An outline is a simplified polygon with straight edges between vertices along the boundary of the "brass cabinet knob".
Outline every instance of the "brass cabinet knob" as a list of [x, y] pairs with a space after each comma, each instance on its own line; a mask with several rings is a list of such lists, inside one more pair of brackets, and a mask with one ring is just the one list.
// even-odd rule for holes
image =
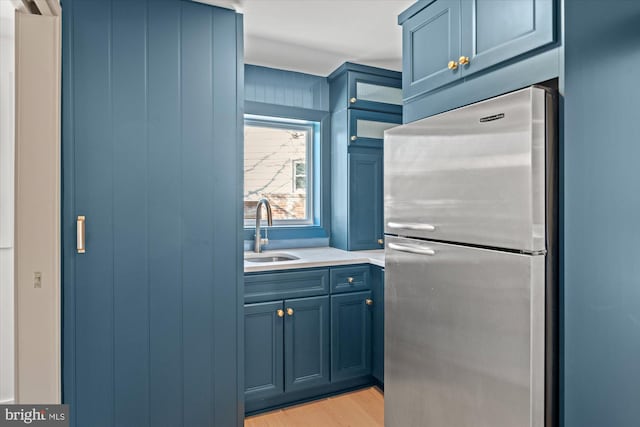
[[354, 278], [352, 277], [348, 277], [347, 280], [348, 283], [351, 284], [354, 282]]
[[351, 100], [349, 100], [351, 104], [352, 104], [356, 103], [357, 99], [358, 98], [353, 97], [351, 98], [349, 99]]
[[355, 141], [357, 140], [357, 136], [355, 135], [354, 135], [350, 137], [351, 141]]
[[448, 65], [448, 69], [452, 70], [456, 70], [458, 68], [458, 64], [457, 62], [452, 60], [453, 61], [449, 61]]
[[284, 311], [282, 309], [278, 309], [277, 312], [277, 316], [281, 318], [284, 317]]
[[365, 301], [366, 305], [368, 306], [372, 306], [373, 304], [373, 300], [368, 298]]
[[294, 314], [294, 310], [291, 308], [287, 308], [287, 313], [290, 317], [291, 316]]
[[384, 240], [383, 239], [379, 239], [378, 238], [377, 243], [380, 245], [384, 244]]
[[458, 61], [460, 65], [464, 65], [469, 64], [470, 60], [469, 61], [469, 57], [465, 56], [461, 56]]

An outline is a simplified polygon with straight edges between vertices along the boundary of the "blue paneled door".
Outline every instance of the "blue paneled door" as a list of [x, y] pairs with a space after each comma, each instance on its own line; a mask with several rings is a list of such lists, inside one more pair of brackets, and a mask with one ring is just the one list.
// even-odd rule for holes
[[331, 375], [332, 381], [337, 381], [371, 375], [371, 355], [372, 308], [374, 303], [371, 291], [362, 291], [331, 296]]
[[[63, 23], [63, 184], [64, 304], [63, 401], [70, 404], [72, 424], [79, 427], [237, 426], [242, 424], [242, 388], [239, 384], [238, 347], [241, 281], [241, 161], [240, 104], [242, 21], [234, 12], [187, 1], [103, 0], [64, 0]], [[76, 216], [86, 216], [86, 254], [76, 253]]]
[[330, 331], [329, 296], [320, 296], [304, 298], [284, 300], [285, 312], [284, 338], [285, 358], [285, 390], [288, 392], [300, 390], [315, 386], [329, 384], [330, 378], [329, 368], [330, 364]]
[[348, 201], [348, 216], [349, 220], [348, 231], [348, 250], [355, 250], [379, 249], [383, 247], [383, 149], [359, 148], [350, 148], [348, 156], [349, 196]]
[[283, 336], [284, 332], [284, 306], [282, 301], [250, 304], [245, 305], [244, 310], [245, 319], [244, 326], [244, 348], [245, 356], [244, 361], [245, 371], [245, 400], [251, 400], [262, 399], [276, 396], [284, 392], [283, 370], [284, 358]]
[[[421, 93], [430, 91], [460, 78], [459, 68], [450, 69], [448, 65], [451, 60], [457, 62], [460, 55], [460, 0], [438, 0], [409, 19], [403, 25], [403, 95], [405, 99]], [[496, 1], [501, 4], [506, 2]]]
[[555, 40], [555, 9], [554, 0], [522, 0], [512, 1], [490, 0], [462, 0], [461, 23], [462, 42], [461, 57], [469, 57], [469, 64], [459, 66], [463, 75], [468, 75], [548, 44]]

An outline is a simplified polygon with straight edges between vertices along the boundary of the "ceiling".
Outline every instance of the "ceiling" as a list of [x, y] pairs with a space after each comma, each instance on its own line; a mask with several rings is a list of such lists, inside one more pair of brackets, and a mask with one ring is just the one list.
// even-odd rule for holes
[[326, 76], [345, 61], [353, 62], [401, 71], [401, 27], [397, 25], [397, 15], [411, 5], [416, 0], [196, 0], [201, 2], [234, 9], [244, 14], [245, 63]]

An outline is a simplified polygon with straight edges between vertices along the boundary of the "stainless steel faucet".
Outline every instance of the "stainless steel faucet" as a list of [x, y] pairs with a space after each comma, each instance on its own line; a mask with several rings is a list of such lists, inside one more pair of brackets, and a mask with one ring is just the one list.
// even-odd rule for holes
[[264, 205], [266, 209], [267, 213], [267, 218], [268, 226], [273, 226], [272, 210], [269, 201], [265, 198], [263, 198], [258, 201], [256, 209], [256, 222], [254, 240], [255, 238], [254, 248], [254, 252], [259, 253], [262, 251], [262, 245], [268, 244], [267, 230], [265, 228], [265, 238], [263, 239], [261, 235], [261, 222], [262, 218], [261, 209], [262, 205]]

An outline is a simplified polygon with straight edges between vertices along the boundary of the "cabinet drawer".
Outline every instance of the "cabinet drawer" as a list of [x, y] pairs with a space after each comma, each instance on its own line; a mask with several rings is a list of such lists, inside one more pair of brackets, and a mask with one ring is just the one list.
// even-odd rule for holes
[[251, 303], [279, 299], [296, 298], [328, 294], [329, 290], [329, 269], [313, 269], [311, 270], [304, 270], [246, 275], [244, 279], [245, 299], [245, 303]]
[[347, 292], [368, 290], [371, 288], [370, 279], [370, 269], [369, 265], [363, 265], [361, 266], [355, 266], [332, 268], [330, 273], [331, 275], [331, 293], [342, 293]]

